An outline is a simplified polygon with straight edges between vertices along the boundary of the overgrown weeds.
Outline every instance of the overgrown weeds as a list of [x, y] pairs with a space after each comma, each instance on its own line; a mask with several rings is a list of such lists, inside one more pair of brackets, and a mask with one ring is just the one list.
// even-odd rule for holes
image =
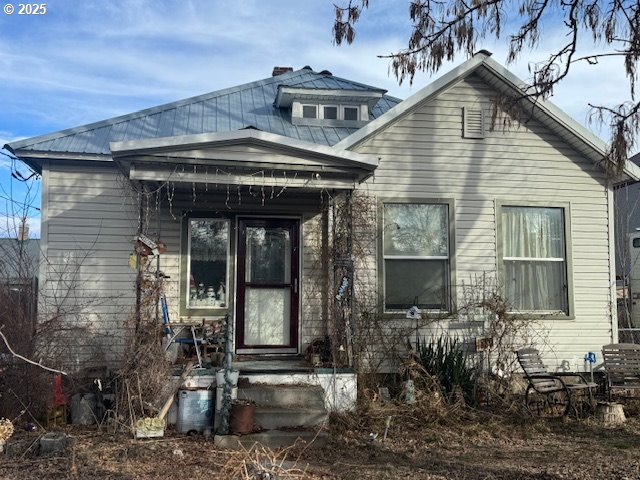
[[164, 334], [161, 323], [156, 319], [156, 311], [159, 300], [160, 285], [153, 280], [144, 280], [143, 287], [146, 293], [141, 302], [139, 317], [135, 313], [129, 318], [129, 323], [134, 324], [127, 330], [132, 333], [128, 339], [122, 365], [118, 374], [118, 418], [125, 420], [126, 424], [133, 425], [136, 420], [145, 416], [155, 414], [154, 407], [158, 400], [163, 400], [162, 395], [167, 385], [167, 381], [171, 374], [171, 365], [167, 360], [162, 342], [162, 338]]
[[458, 338], [443, 335], [434, 340], [428, 341], [424, 337], [416, 342], [415, 363], [424, 371], [425, 375], [434, 378], [431, 382], [437, 384], [446, 402], [452, 404], [457, 400], [456, 396], [462, 394], [467, 404], [475, 404], [474, 396], [477, 373], [475, 368], [470, 365], [467, 352]]

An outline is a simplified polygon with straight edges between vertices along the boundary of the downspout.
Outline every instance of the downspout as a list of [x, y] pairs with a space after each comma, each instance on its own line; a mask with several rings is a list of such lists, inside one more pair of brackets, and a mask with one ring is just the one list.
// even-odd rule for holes
[[[135, 338], [138, 338], [141, 322], [141, 299], [142, 277], [141, 255], [136, 247], [136, 306], [135, 310], [136, 314], [135, 331]], [[141, 190], [142, 188], [142, 183], [137, 190], [138, 194], [138, 222], [137, 237], [142, 233], [143, 225], [143, 217], [142, 194]]]
[[332, 292], [330, 278], [329, 237], [329, 218], [330, 198], [328, 195], [322, 206], [321, 221], [321, 255], [322, 283], [323, 287], [321, 293], [322, 317], [327, 334], [329, 333], [330, 318], [329, 317], [329, 292]]
[[619, 337], [618, 325], [617, 302], [616, 266], [615, 233], [615, 213], [613, 188], [610, 179], [607, 182], [607, 198], [609, 253], [610, 299], [611, 331], [611, 339], [612, 343], [618, 343]]

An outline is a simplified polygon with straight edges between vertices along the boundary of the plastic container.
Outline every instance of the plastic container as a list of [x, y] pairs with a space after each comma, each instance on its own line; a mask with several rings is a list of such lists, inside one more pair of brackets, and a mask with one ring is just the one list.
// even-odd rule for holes
[[101, 419], [101, 414], [97, 395], [92, 393], [79, 393], [72, 396], [70, 404], [71, 416], [71, 422], [75, 425], [92, 425], [98, 422], [96, 421]]
[[214, 394], [213, 390], [180, 390], [178, 393], [178, 407], [176, 423], [176, 430], [181, 433], [200, 432], [204, 432], [204, 430], [213, 426], [213, 421], [214, 407], [213, 402]]

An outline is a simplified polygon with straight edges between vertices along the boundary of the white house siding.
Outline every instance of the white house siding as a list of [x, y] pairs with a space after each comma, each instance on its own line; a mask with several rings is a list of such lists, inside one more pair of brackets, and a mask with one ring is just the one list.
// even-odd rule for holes
[[[361, 189], [378, 198], [397, 197], [441, 198], [455, 200], [455, 253], [458, 302], [461, 294], [460, 284], [482, 274], [496, 275], [496, 201], [525, 201], [570, 204], [575, 320], [547, 320], [540, 325], [547, 340], [538, 346], [547, 352], [547, 362], [557, 365], [566, 360], [574, 368], [582, 369], [584, 353], [591, 351], [599, 352], [602, 345], [611, 342], [612, 336], [611, 276], [608, 194], [605, 177], [601, 169], [575, 152], [553, 132], [535, 121], [489, 132], [491, 100], [498, 94], [474, 74], [441, 93], [438, 97], [418, 106], [354, 148], [358, 152], [379, 156], [382, 160], [374, 175]], [[462, 139], [462, 107], [484, 108], [487, 133], [484, 139]]]
[[106, 164], [71, 163], [52, 160], [43, 170], [43, 189], [42, 246], [44, 258], [41, 262], [39, 315], [42, 322], [55, 318], [57, 312], [61, 313], [60, 323], [43, 347], [59, 358], [55, 360], [65, 367], [71, 369], [94, 365], [113, 364], [122, 350], [124, 339], [123, 326], [135, 303], [135, 272], [128, 267], [128, 257], [132, 250], [132, 239], [137, 229], [137, 202], [123, 177], [113, 167]]

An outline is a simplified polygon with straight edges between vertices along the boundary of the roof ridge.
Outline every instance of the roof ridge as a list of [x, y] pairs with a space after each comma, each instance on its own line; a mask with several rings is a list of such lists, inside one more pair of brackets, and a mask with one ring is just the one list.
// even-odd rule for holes
[[[316, 72], [312, 72], [324, 78], [329, 78], [334, 80], [339, 83], [342, 82], [359, 87], [365, 90], [380, 92], [386, 94], [388, 90], [359, 82], [348, 79], [330, 74], [325, 74]], [[302, 84], [306, 83], [310, 80], [306, 80], [291, 84], [283, 84], [283, 86], [295, 87]], [[306, 87], [312, 89], [325, 89], [322, 87]]]
[[139, 110], [126, 114], [54, 132], [52, 132], [16, 141], [4, 146], [11, 146], [10, 150], [19, 149], [48, 141], [78, 134], [103, 127], [116, 125], [123, 122], [150, 115], [213, 98], [285, 80], [283, 77], [292, 78], [299, 77], [311, 73], [320, 74], [307, 69], [301, 69], [290, 72], [287, 72], [274, 77], [268, 77], [258, 80], [201, 94], [194, 96]]

